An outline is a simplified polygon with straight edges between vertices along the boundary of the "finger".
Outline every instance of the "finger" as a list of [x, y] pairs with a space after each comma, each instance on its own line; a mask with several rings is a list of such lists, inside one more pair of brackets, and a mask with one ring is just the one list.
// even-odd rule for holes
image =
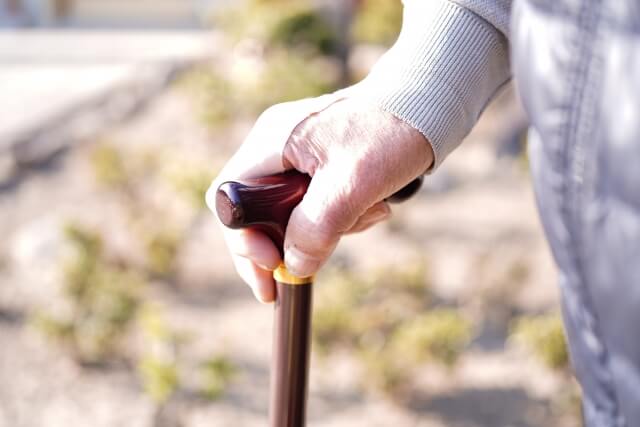
[[237, 272], [245, 283], [247, 283], [252, 290], [255, 296], [260, 302], [267, 303], [274, 301], [275, 297], [275, 283], [271, 272], [262, 269], [249, 260], [249, 259], [237, 256], [233, 256], [233, 261]]
[[310, 184], [306, 194], [301, 202], [293, 211], [286, 229], [285, 242], [285, 264], [292, 274], [303, 277], [315, 274], [333, 251], [343, 233], [354, 225], [362, 212], [357, 209], [358, 205], [351, 197], [350, 179], [346, 176], [347, 171], [330, 171], [325, 169], [317, 171]]
[[282, 261], [279, 251], [273, 242], [269, 237], [262, 233], [253, 229], [246, 229], [238, 230], [224, 229], [225, 239], [231, 253], [251, 260], [255, 264], [265, 270], [272, 271], [276, 269]]
[[391, 215], [391, 210], [387, 202], [382, 201], [377, 203], [366, 211], [357, 221], [345, 234], [349, 234], [361, 232], [384, 220], [388, 219]]

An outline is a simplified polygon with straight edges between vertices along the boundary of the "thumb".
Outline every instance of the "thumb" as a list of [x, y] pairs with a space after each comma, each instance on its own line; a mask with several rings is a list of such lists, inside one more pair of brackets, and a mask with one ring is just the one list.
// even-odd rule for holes
[[306, 194], [298, 206], [293, 210], [287, 226], [284, 246], [285, 252], [284, 261], [287, 268], [294, 275], [304, 277], [314, 275], [326, 261], [335, 248], [341, 236], [351, 229], [363, 212], [369, 207], [360, 193], [356, 199], [356, 192], [352, 191], [355, 187], [345, 172], [319, 169], [313, 177]]

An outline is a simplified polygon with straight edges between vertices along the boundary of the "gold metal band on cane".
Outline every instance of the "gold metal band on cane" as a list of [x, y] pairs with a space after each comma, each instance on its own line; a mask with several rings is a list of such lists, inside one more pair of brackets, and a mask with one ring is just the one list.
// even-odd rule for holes
[[286, 268], [284, 264], [280, 264], [277, 269], [273, 271], [273, 276], [275, 280], [281, 283], [292, 285], [301, 285], [313, 283], [314, 276], [306, 277], [298, 277], [291, 274]]

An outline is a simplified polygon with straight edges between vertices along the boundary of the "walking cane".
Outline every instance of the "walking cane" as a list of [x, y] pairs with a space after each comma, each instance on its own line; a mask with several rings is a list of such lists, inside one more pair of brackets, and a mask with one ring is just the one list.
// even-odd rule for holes
[[[312, 305], [312, 277], [301, 278], [290, 274], [282, 263], [273, 273], [276, 284], [276, 295], [274, 320], [269, 417], [271, 427], [304, 427], [306, 423], [307, 384], [309, 367]], [[234, 229], [250, 227], [268, 234], [283, 255], [284, 234], [291, 212], [302, 199], [310, 182], [310, 176], [293, 171], [255, 179], [224, 182], [216, 192], [216, 211], [222, 223], [226, 226]], [[386, 200], [392, 202], [399, 202], [412, 196], [421, 186], [421, 176]]]

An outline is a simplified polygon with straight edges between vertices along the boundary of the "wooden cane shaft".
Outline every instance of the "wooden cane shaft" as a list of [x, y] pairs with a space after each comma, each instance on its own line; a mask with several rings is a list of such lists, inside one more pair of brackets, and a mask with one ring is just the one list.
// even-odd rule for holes
[[275, 304], [273, 338], [273, 349], [271, 371], [271, 386], [269, 415], [271, 427], [304, 427], [306, 423], [306, 408], [310, 354], [312, 301], [312, 290], [313, 286], [310, 281], [305, 284], [290, 284], [276, 281], [277, 295]]

